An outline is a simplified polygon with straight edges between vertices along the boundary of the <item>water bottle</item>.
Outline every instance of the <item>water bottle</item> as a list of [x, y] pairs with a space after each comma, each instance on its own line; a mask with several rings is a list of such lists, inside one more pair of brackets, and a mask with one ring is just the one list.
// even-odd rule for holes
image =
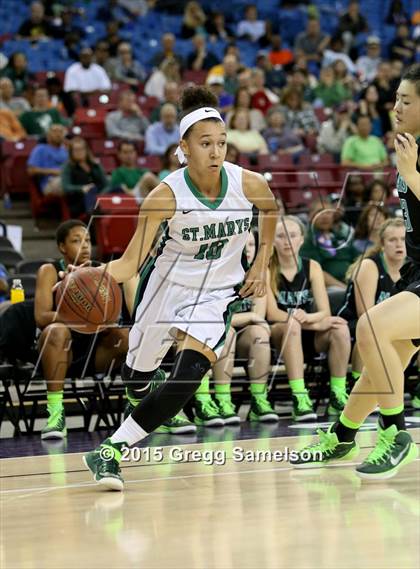
[[12, 287], [10, 291], [10, 299], [12, 304], [18, 303], [19, 302], [23, 302], [25, 299], [25, 294], [21, 279], [13, 279], [13, 283]]

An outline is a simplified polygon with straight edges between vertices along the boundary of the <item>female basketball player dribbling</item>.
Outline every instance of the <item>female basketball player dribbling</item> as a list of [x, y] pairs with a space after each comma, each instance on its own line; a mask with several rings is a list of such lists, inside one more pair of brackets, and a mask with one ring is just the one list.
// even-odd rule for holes
[[339, 420], [327, 432], [319, 431], [320, 442], [308, 448], [311, 458], [304, 460], [304, 454], [292, 461], [297, 468], [322, 466], [334, 461], [354, 458], [358, 451], [355, 436], [363, 421], [378, 405], [380, 410], [377, 445], [356, 471], [360, 477], [375, 480], [386, 479], [395, 475], [401, 467], [413, 461], [418, 455], [418, 450], [409, 433], [405, 430], [404, 411], [404, 371], [420, 345], [420, 153], [415, 138], [420, 136], [420, 64], [414, 64], [404, 74], [397, 92], [395, 107], [397, 134], [395, 144], [397, 159], [398, 177], [397, 186], [406, 227], [406, 242], [409, 261], [401, 270], [401, 279], [398, 284], [399, 293], [369, 309], [359, 320], [356, 332], [357, 342], [364, 367], [360, 378], [355, 385], [348, 402]]
[[[132, 445], [141, 440], [166, 420], [178, 413], [199, 386], [202, 378], [216, 360], [222, 349], [231, 314], [242, 297], [265, 295], [265, 276], [271, 252], [276, 224], [277, 204], [263, 177], [224, 161], [226, 153], [226, 134], [224, 122], [216, 109], [217, 99], [205, 88], [188, 88], [182, 96], [183, 118], [180, 125], [181, 139], [177, 152], [181, 164], [187, 159], [188, 166], [172, 173], [145, 198], [139, 216], [136, 232], [121, 259], [108, 263], [107, 270], [119, 282], [125, 282], [134, 275], [145, 260], [159, 226], [164, 223], [166, 227], [157, 255], [149, 259], [141, 274], [138, 294], [142, 297], [136, 313], [136, 322], [130, 332], [127, 359], [122, 371], [123, 381], [130, 386], [141, 401], [117, 431], [96, 450], [85, 455], [84, 460], [97, 482], [111, 489], [121, 490], [124, 486], [119, 467], [122, 447]], [[245, 277], [241, 257], [251, 224], [253, 204], [260, 210], [260, 247], [254, 262]], [[152, 391], [150, 383], [174, 338], [177, 342], [177, 354], [169, 379]], [[245, 281], [240, 291], [238, 285]]]

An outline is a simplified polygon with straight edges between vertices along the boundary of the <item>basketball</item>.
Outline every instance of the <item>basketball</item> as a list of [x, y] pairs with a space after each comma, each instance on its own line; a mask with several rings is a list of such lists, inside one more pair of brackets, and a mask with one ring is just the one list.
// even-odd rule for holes
[[58, 313], [61, 321], [65, 323], [72, 329], [80, 333], [90, 334], [96, 332], [99, 327], [104, 327], [117, 323], [120, 314], [122, 305], [122, 294], [117, 282], [101, 267], [94, 268], [90, 267], [84, 267], [70, 273], [61, 281], [56, 291], [56, 301]]

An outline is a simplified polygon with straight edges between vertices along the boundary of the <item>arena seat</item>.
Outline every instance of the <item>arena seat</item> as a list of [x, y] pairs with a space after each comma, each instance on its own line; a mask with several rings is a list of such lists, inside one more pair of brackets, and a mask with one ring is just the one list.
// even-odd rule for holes
[[286, 155], [269, 154], [265, 155], [260, 155], [258, 158], [258, 167], [260, 171], [277, 171], [294, 169], [293, 157], [290, 155]]
[[118, 194], [110, 195], [98, 197], [94, 215], [96, 236], [98, 251], [101, 258], [108, 258], [115, 255], [119, 255], [123, 253], [136, 229], [139, 206], [135, 198], [122, 196]]
[[8, 269], [15, 269], [18, 263], [23, 260], [23, 256], [17, 251], [13, 249], [7, 248], [0, 248], [0, 263], [4, 265]]
[[46, 258], [42, 258], [31, 260], [24, 260], [20, 262], [16, 265], [16, 269], [17, 273], [24, 274], [36, 274], [39, 268], [44, 264], [50, 263], [54, 263], [56, 259], [44, 257]]
[[100, 156], [105, 156], [107, 155], [116, 156], [117, 152], [117, 141], [110, 139], [92, 139], [89, 144], [93, 154], [97, 157]]
[[138, 159], [138, 163], [137, 161], [139, 167], [148, 169], [155, 173], [157, 173], [162, 169], [162, 165], [161, 160], [159, 156], [150, 155], [148, 156], [140, 156]]
[[51, 194], [47, 195], [43, 195], [39, 189], [34, 179], [29, 178], [29, 184], [28, 184], [30, 196], [30, 203], [32, 214], [35, 220], [41, 217], [54, 213], [63, 221], [71, 218], [70, 212], [65, 197]]
[[27, 139], [17, 142], [3, 141], [1, 145], [1, 151], [2, 169], [1, 180], [5, 191], [11, 193], [27, 193], [29, 188], [29, 178], [26, 166], [29, 155], [38, 142], [34, 139]]
[[115, 156], [111, 155], [101, 155], [103, 156], [98, 156], [100, 162], [106, 173], [108, 174], [112, 173], [113, 170], [117, 168], [117, 160]]

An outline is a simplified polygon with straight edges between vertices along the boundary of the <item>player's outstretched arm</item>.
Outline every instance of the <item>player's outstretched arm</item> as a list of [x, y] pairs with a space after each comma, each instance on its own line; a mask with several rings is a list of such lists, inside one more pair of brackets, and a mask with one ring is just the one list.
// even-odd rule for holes
[[126, 282], [134, 276], [146, 258], [152, 246], [156, 234], [160, 226], [163, 221], [172, 217], [175, 212], [176, 204], [174, 196], [171, 189], [165, 184], [161, 183], [144, 199], [139, 213], [136, 231], [121, 258], [110, 262], [107, 266], [107, 272], [118, 282]]
[[257, 254], [253, 263], [245, 278], [245, 283], [240, 292], [243, 297], [252, 295], [259, 296], [263, 296], [266, 291], [266, 273], [272, 250], [278, 216], [278, 205], [265, 179], [262, 175], [246, 170], [243, 171], [243, 187], [245, 196], [259, 211], [259, 246]]

